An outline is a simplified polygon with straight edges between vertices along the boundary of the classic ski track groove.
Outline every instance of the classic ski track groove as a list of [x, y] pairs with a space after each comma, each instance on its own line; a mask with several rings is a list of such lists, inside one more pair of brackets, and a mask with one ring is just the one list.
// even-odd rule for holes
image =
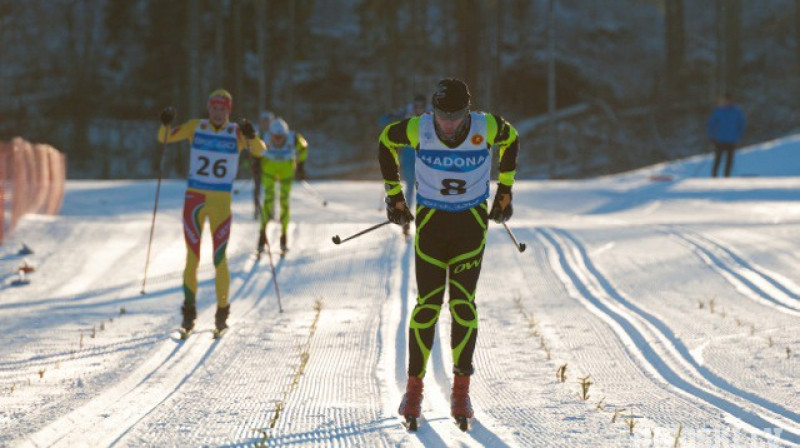
[[[209, 355], [225, 339], [213, 340], [201, 331], [196, 331], [184, 342], [173, 340], [166, 341], [128, 377], [107, 389], [84, 405], [72, 411], [24, 440], [19, 446], [67, 446], [86, 443], [87, 433], [103, 440], [90, 445], [112, 445], [134, 425], [183, 385]], [[246, 288], [250, 289], [258, 263], [250, 259], [245, 268], [249, 273], [231, 296], [230, 303], [239, 302]], [[198, 315], [198, 323], [213, 320], [214, 306]], [[146, 400], [139, 399], [148, 392], [153, 396]], [[154, 384], [149, 383], [152, 378], [159, 380]], [[170, 382], [178, 382], [174, 385], [161, 385]], [[163, 376], [158, 374], [165, 369]]]
[[[265, 429], [269, 434], [264, 446], [395, 446], [406, 434], [393, 425], [394, 419], [380, 404], [381, 396], [375, 374], [381, 347], [377, 338], [385, 296], [374, 287], [391, 274], [392, 246], [370, 243], [366, 257], [351, 257], [345, 262], [334, 257], [304, 259], [292, 258], [279, 275], [285, 310], [269, 334], [272, 340], [283, 341], [278, 348], [268, 341], [257, 341], [257, 335], [264, 332], [261, 316], [276, 312], [276, 307], [263, 308], [249, 321], [235, 326], [237, 331], [224, 337], [241, 347], [255, 345], [254, 356], [241, 350], [218, 350], [205, 366], [220, 390], [209, 391], [205, 382], [195, 380], [140, 424], [122, 441], [127, 445], [174, 445], [178, 439], [184, 444], [204, 444], [230, 446], [250, 446], [262, 438], [255, 435], [254, 428]], [[293, 380], [302, 350], [297, 346], [307, 341], [308, 327], [315, 313], [314, 301], [323, 298], [321, 316], [309, 348], [307, 366], [290, 393], [286, 394], [287, 381]], [[303, 241], [319, 241], [326, 226], [303, 226]], [[202, 422], [202, 432], [175, 436], [182, 429], [181, 420]], [[264, 344], [271, 353], [285, 353], [285, 364], [257, 355]], [[174, 408], [184, 409], [187, 415], [165, 427], [160, 423], [169, 419]], [[269, 429], [277, 401], [283, 401], [284, 407], [274, 429]], [[300, 248], [286, 258], [314, 252]], [[206, 411], [203, 402], [215, 403], [213, 414]], [[301, 280], [310, 275], [321, 281], [306, 284]], [[241, 363], [257, 363], [254, 369]], [[268, 277], [267, 287], [271, 292], [272, 282]], [[288, 324], [299, 320], [307, 325]], [[195, 403], [194, 396], [204, 401]], [[249, 341], [241, 341], [246, 335]]]
[[[526, 446], [574, 447], [578, 444], [590, 446], [629, 446], [627, 430], [621, 431], [621, 422], [609, 423], [614, 409], [634, 409], [642, 431], [655, 427], [659, 432], [676, 430], [681, 423], [686, 427], [700, 427], [718, 418], [718, 410], [681, 393], [643, 367], [636, 357], [632, 357], [622, 338], [580, 302], [570, 300], [569, 288], [550, 265], [554, 251], [536, 235], [532, 225], [525, 228], [518, 225], [514, 229], [530, 249], [523, 254], [518, 254], [503, 230], [499, 229], [489, 243], [492, 247], [503, 244], [506, 257], [518, 257], [519, 276], [507, 272], [500, 274], [491, 267], [497, 257], [493, 255], [483, 260], [488, 271], [482, 275], [479, 296], [482, 287], [496, 293], [492, 301], [480, 301], [478, 307], [482, 322], [479, 344], [492, 343], [494, 322], [485, 323], [487, 315], [494, 313], [501, 322], [511, 320], [507, 325], [496, 328], [502, 335], [496, 339], [498, 344], [509, 344], [508, 330], [525, 335], [530, 329], [518, 314], [509, 319], [509, 308], [515, 307], [512, 299], [515, 291], [519, 293], [526, 310], [537, 317], [537, 327], [552, 351], [553, 361], [546, 361], [538, 341], [526, 336], [520, 343], [520, 356], [530, 358], [530, 366], [513, 361], [506, 370], [501, 367], [504, 360], [492, 359], [492, 348], [479, 348], [477, 352], [479, 376], [504, 387], [485, 388], [479, 380], [476, 390], [480, 403], [498, 403], [486, 409], [512, 429], [518, 440]], [[577, 387], [575, 378], [589, 374], [594, 381], [589, 403], [576, 398]], [[557, 382], [554, 375], [558, 366], [568, 363], [568, 383]], [[513, 412], [503, 412], [522, 395], [528, 396], [525, 408], [513, 407]], [[505, 306], [499, 303], [496, 291], [508, 291], [509, 297]], [[604, 396], [605, 410], [595, 409], [596, 401]], [[500, 371], [500, 376], [491, 375], [493, 369]], [[537, 384], [529, 384], [532, 378]]]
[[[596, 446], [605, 446], [597, 437], [601, 437], [579, 420], [587, 411], [586, 403], [575, 400], [562, 384], [554, 382], [554, 373], [558, 365], [546, 359], [544, 352], [539, 347], [539, 340], [531, 336], [528, 324], [516, 311], [513, 301], [516, 293], [530, 314], [530, 301], [534, 304], [533, 313], [539, 322], [539, 330], [553, 350], [553, 360], [575, 353], [571, 348], [558, 347], [558, 339], [545, 329], [547, 316], [538, 312], [539, 303], [563, 296], [563, 287], [552, 272], [546, 271], [547, 259], [543, 246], [535, 241], [526, 241], [529, 249], [523, 254], [519, 254], [501, 227], [488, 233], [487, 248], [488, 256], [484, 257], [483, 266], [476, 299], [480, 322], [478, 345], [475, 355], [476, 373], [471, 391], [477, 403], [508, 431], [513, 432], [513, 440], [524, 446], [574, 447], [576, 440], [592, 440]], [[516, 345], [513, 362], [499, 356], [494, 346]], [[498, 258], [517, 260], [517, 272], [512, 275], [497, 265]], [[573, 316], [573, 322], [586, 322], [581, 328], [592, 328], [593, 321]], [[575, 359], [569, 359], [570, 369], [582, 370]], [[519, 406], [519, 396], [527, 394], [529, 402]], [[593, 332], [593, 339], [603, 338], [603, 332]], [[520, 236], [530, 234], [526, 229], [518, 228]], [[589, 369], [593, 373], [603, 373], [599, 367]], [[584, 345], [576, 338], [568, 338], [577, 345]], [[534, 288], [534, 284], [544, 288], [546, 293]], [[617, 341], [612, 341], [603, 347], [613, 347]], [[519, 336], [509, 339], [509, 333]], [[593, 397], [598, 389], [592, 389]]]
[[721, 243], [699, 233], [690, 231], [684, 228], [669, 230], [668, 234], [675, 237], [688, 246], [702, 260], [745, 296], [756, 302], [795, 317], [800, 317], [800, 292], [795, 285], [787, 285], [780, 281], [766, 269], [746, 260], [732, 249]]
[[[797, 414], [778, 405], [759, 398], [731, 386], [722, 379], [700, 369], [683, 346], [662, 323], [633, 304], [612, 287], [610, 282], [601, 275], [592, 264], [584, 248], [566, 230], [554, 229], [538, 229], [538, 233], [558, 253], [560, 266], [552, 266], [562, 271], [565, 277], [563, 281], [572, 283], [579, 293], [577, 299], [613, 327], [620, 337], [630, 339], [628, 347], [632, 355], [644, 361], [662, 378], [678, 390], [716, 407], [750, 426], [755, 433], [765, 435], [761, 428], [769, 428], [777, 425], [783, 430], [782, 438], [800, 445], [800, 431], [782, 419], [767, 419], [726, 397], [726, 393], [746, 400], [750, 405], [774, 412], [796, 424], [800, 423]], [[669, 360], [656, 352], [650, 344], [646, 335], [654, 335], [660, 339], [667, 338], [669, 354], [675, 359]], [[698, 375], [715, 386], [715, 391], [697, 379]], [[690, 374], [689, 379], [680, 374], [681, 370], [684, 375]], [[673, 364], [683, 367], [678, 371]], [[685, 372], [690, 365], [693, 370]]]

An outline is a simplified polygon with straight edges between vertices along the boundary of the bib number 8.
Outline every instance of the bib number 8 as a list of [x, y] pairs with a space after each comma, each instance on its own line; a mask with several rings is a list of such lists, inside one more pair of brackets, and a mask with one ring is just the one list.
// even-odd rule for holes
[[465, 194], [467, 190], [463, 187], [466, 185], [466, 181], [461, 179], [454, 179], [443, 179], [442, 184], [444, 188], [440, 190], [440, 193], [445, 196]]
[[[223, 178], [227, 174], [226, 159], [221, 159], [216, 161], [213, 165], [213, 175], [218, 178]], [[197, 171], [197, 173], [204, 176], [209, 176], [208, 168], [210, 163], [210, 159], [206, 157], [200, 156], [199, 159], [202, 163], [201, 167]]]

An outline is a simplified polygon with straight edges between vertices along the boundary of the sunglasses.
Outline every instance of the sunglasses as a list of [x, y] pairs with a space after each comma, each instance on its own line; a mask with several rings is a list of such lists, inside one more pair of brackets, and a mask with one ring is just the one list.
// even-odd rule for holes
[[434, 108], [434, 114], [441, 119], [449, 121], [457, 121], [466, 117], [469, 111], [469, 107], [466, 107], [461, 110], [450, 112], [443, 111], [437, 108]]

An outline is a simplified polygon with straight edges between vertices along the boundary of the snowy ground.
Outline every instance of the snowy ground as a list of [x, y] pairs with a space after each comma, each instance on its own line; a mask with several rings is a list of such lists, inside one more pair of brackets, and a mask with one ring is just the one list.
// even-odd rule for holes
[[[163, 185], [145, 296], [140, 294], [155, 182], [69, 182], [62, 216], [28, 216], [1, 250], [0, 334], [0, 446], [526, 446], [545, 447], [676, 446], [712, 447], [800, 446], [800, 241], [800, 174], [797, 139], [788, 139], [740, 155], [737, 179], [707, 179], [708, 159], [698, 158], [618, 176], [583, 181], [519, 182], [515, 188], [515, 214], [510, 224], [528, 251], [518, 254], [502, 227], [492, 225], [477, 296], [480, 326], [472, 395], [477, 415], [470, 433], [462, 433], [449, 421], [449, 315], [444, 310], [425, 390], [424, 423], [418, 433], [407, 433], [396, 414], [405, 379], [407, 319], [415, 298], [413, 247], [393, 225], [335, 247], [330, 238], [337, 233], [343, 237], [383, 220], [379, 182], [313, 182], [331, 204], [325, 207], [298, 185], [294, 193], [289, 255], [276, 265], [284, 313], [279, 313], [268, 260], [250, 256], [257, 236], [247, 182], [235, 197], [233, 233], [228, 252], [232, 275], [230, 332], [220, 340], [211, 340], [215, 299], [209, 236], [204, 241], [200, 279], [198, 333], [183, 343], [177, 339], [184, 248], [180, 219], [184, 183], [172, 180]], [[28, 286], [10, 286], [24, 257], [36, 267]], [[36, 252], [25, 257], [16, 254], [24, 241]], [[581, 378], [589, 378], [588, 400], [581, 397]], [[556, 374], [566, 365], [564, 383]]]

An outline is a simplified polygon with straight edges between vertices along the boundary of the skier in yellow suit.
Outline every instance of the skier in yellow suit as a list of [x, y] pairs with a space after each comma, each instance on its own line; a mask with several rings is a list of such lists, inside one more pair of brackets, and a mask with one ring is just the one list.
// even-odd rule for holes
[[260, 178], [264, 188], [264, 197], [257, 250], [258, 255], [262, 252], [266, 243], [266, 227], [268, 222], [273, 219], [276, 180], [280, 183], [280, 216], [281, 226], [280, 247], [282, 256], [288, 250], [287, 241], [287, 229], [290, 218], [289, 203], [292, 184], [295, 179], [300, 181], [305, 180], [306, 176], [304, 166], [307, 156], [308, 143], [298, 132], [290, 131], [287, 122], [281, 118], [276, 118], [269, 124], [269, 129], [263, 130], [262, 138], [268, 142], [268, 148], [261, 153], [259, 159], [253, 164], [254, 170], [254, 179]]
[[230, 310], [228, 300], [230, 277], [225, 254], [231, 227], [231, 191], [237, 174], [239, 153], [246, 149], [253, 155], [260, 155], [265, 148], [264, 144], [256, 135], [252, 124], [243, 120], [241, 126], [229, 121], [233, 102], [231, 94], [222, 88], [211, 93], [207, 103], [208, 119], [192, 119], [172, 129], [167, 137], [167, 127], [173, 120], [176, 111], [171, 107], [164, 108], [160, 116], [162, 124], [158, 134], [158, 141], [170, 143], [190, 140], [190, 165], [183, 211], [183, 224], [187, 253], [183, 287], [185, 298], [182, 309], [183, 315], [182, 334], [187, 335], [193, 328], [196, 317], [197, 269], [199, 264], [200, 246], [205, 220], [209, 220], [213, 241], [217, 306], [215, 326], [218, 333], [227, 329], [227, 320]]

